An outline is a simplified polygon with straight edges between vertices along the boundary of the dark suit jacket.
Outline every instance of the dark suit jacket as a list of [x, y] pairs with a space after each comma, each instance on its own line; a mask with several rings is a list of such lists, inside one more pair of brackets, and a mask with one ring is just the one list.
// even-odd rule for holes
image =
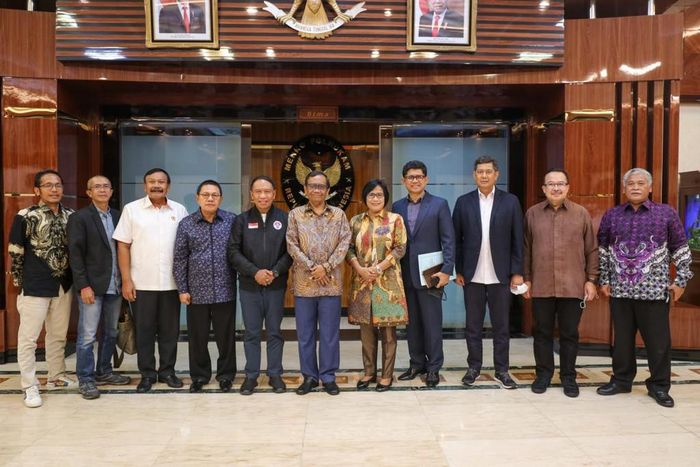
[[[444, 18], [437, 37], [464, 37], [464, 16], [461, 15], [448, 9], [445, 14]], [[432, 11], [421, 16], [419, 22], [419, 37], [432, 37], [432, 29], [433, 13]]]
[[417, 288], [424, 288], [420, 283], [420, 272], [418, 266], [418, 255], [421, 254], [442, 251], [444, 260], [442, 272], [452, 275], [454, 268], [454, 258], [455, 240], [453, 226], [451, 221], [449, 208], [446, 200], [426, 192], [423, 199], [413, 232], [409, 227], [407, 214], [408, 198], [403, 198], [395, 202], [392, 207], [392, 211], [402, 216], [408, 235], [407, 251], [401, 261], [402, 273], [404, 284]]
[[[112, 274], [112, 254], [109, 242], [115, 241], [108, 238], [97, 208], [92, 202], [89, 206], [79, 210], [69, 217], [67, 228], [67, 232], [69, 252], [69, 260], [72, 270], [75, 288], [77, 292], [90, 285], [96, 295], [104, 295], [107, 291]], [[110, 208], [114, 227], [118, 223], [121, 211]]]
[[[509, 284], [511, 275], [516, 274], [523, 275], [523, 214], [518, 198], [512, 194], [496, 188], [490, 221], [489, 234], [492, 259], [497, 277], [501, 284]], [[456, 238], [456, 271], [464, 276], [465, 282], [470, 282], [473, 278], [479, 257], [482, 238], [482, 230], [478, 189], [458, 197], [453, 214], [453, 219]]]
[[[162, 8], [159, 15], [159, 33], [185, 33], [184, 21], [177, 4], [170, 4]], [[189, 33], [194, 34], [206, 33], [206, 23], [204, 10], [198, 5], [189, 2], [190, 29]]]

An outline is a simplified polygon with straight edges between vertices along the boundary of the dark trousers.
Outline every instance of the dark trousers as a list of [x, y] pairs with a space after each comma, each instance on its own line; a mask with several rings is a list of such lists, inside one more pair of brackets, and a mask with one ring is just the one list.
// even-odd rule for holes
[[669, 317], [669, 304], [662, 300], [654, 301], [614, 298], [610, 298], [610, 304], [614, 333], [613, 360], [613, 376], [611, 380], [624, 388], [631, 388], [637, 370], [635, 350], [635, 341], [637, 329], [641, 333], [646, 349], [650, 375], [646, 382], [647, 388], [652, 391], [662, 390], [667, 392], [670, 388], [671, 366], [670, 350], [671, 344]]
[[266, 348], [267, 358], [267, 376], [279, 376], [283, 373], [282, 359], [284, 340], [281, 333], [281, 324], [283, 316], [285, 289], [271, 289], [267, 287], [259, 287], [255, 290], [240, 289], [240, 298], [245, 329], [244, 348], [246, 359], [245, 373], [247, 378], [257, 378], [260, 372], [261, 358], [261, 336], [264, 322], [267, 336]]
[[[301, 372], [304, 377], [310, 377], [316, 380], [320, 380], [325, 383], [334, 382], [340, 361], [339, 350], [339, 337], [341, 306], [341, 296], [305, 297], [295, 296], [295, 317], [297, 332]], [[316, 342], [316, 336], [317, 324], [319, 332], [319, 353], [317, 361]]]
[[442, 366], [444, 361], [442, 334], [442, 299], [428, 292], [428, 289], [418, 289], [408, 286], [405, 288], [409, 320], [407, 327], [407, 337], [410, 361], [410, 367], [417, 370], [424, 369], [430, 372], [438, 372]]
[[214, 335], [218, 350], [217, 369], [216, 379], [220, 381], [224, 379], [233, 380], [236, 372], [235, 327], [236, 302], [234, 301], [212, 304], [192, 304], [187, 306], [187, 320], [189, 339], [188, 343], [190, 372], [192, 381], [198, 381], [206, 384], [210, 381], [212, 373], [211, 360], [208, 347], [210, 329], [213, 328]]
[[481, 370], [483, 359], [483, 346], [482, 342], [486, 305], [488, 304], [493, 333], [494, 359], [495, 372], [507, 372], [509, 368], [509, 316], [511, 295], [508, 284], [483, 284], [471, 282], [465, 285], [464, 290], [466, 309], [466, 338], [468, 350], [468, 366], [478, 371]]
[[554, 373], [553, 336], [556, 320], [559, 330], [560, 354], [560, 380], [577, 377], [575, 368], [578, 348], [578, 327], [582, 312], [579, 305], [581, 300], [576, 298], [546, 297], [548, 298], [533, 298], [534, 336], [534, 344], [533, 344], [537, 376], [551, 380]]
[[[152, 291], [136, 290], [136, 299], [132, 306], [135, 322], [137, 354], [137, 364], [142, 377], [146, 377], [155, 381], [158, 376], [165, 377], [175, 374], [175, 368], [179, 330], [180, 305], [177, 290], [161, 291]], [[157, 372], [155, 364], [155, 345], [158, 340], [159, 366]]]

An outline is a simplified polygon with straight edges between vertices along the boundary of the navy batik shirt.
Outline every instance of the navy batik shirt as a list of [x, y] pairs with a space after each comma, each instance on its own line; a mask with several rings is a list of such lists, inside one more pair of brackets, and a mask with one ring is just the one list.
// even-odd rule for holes
[[668, 298], [668, 288], [671, 283], [669, 268], [671, 261], [675, 264], [676, 272], [675, 284], [684, 289], [693, 274], [690, 270], [691, 254], [684, 231], [677, 213], [668, 205], [655, 203], [647, 199], [636, 211], [629, 203], [621, 204], [608, 210], [602, 218], [598, 235], [600, 268], [600, 284], [610, 286], [612, 296], [616, 298], [625, 298], [641, 300], [664, 300]]
[[218, 210], [213, 222], [209, 223], [202, 216], [199, 209], [185, 218], [179, 223], [175, 240], [173, 272], [179, 293], [190, 293], [192, 304], [208, 304], [221, 303], [235, 300], [236, 294], [235, 282], [236, 278], [236, 272], [229, 263], [227, 257], [227, 247], [236, 215], [228, 211]]

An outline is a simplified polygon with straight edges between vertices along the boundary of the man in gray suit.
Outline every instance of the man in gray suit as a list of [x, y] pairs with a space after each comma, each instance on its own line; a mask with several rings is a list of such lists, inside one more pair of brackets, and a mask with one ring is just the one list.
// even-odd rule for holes
[[[408, 243], [406, 253], [401, 261], [402, 273], [407, 301], [409, 320], [407, 327], [407, 336], [410, 358], [410, 368], [400, 376], [398, 380], [411, 380], [421, 374], [427, 373], [426, 382], [427, 387], [435, 387], [439, 381], [439, 372], [444, 360], [442, 344], [442, 289], [448, 282], [454, 267], [454, 231], [447, 200], [432, 195], [425, 190], [429, 180], [426, 165], [420, 161], [409, 161], [402, 167], [403, 182], [408, 191], [408, 196], [393, 203], [392, 211], [402, 216], [408, 232]], [[432, 275], [437, 281], [436, 289], [421, 285], [421, 272], [418, 265], [418, 255], [442, 251], [444, 260], [441, 270]]]
[[[96, 399], [101, 395], [96, 386], [100, 384], [125, 385], [130, 383], [130, 378], [114, 373], [110, 362], [115, 348], [117, 336], [117, 327], [122, 301], [120, 290], [121, 283], [117, 261], [116, 241], [111, 238], [121, 212], [112, 208], [108, 204], [113, 192], [111, 183], [105, 176], [97, 175], [87, 181], [87, 195], [93, 200], [90, 205], [74, 213], [68, 220], [67, 228], [69, 256], [80, 312], [76, 351], [77, 357], [76, 370], [79, 381], [79, 389], [84, 399]], [[93, 349], [100, 323], [102, 323], [98, 349], [97, 368], [95, 364]]]

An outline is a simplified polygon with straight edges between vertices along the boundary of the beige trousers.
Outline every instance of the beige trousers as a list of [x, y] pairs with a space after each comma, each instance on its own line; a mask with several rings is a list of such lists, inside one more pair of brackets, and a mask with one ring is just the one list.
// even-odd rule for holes
[[20, 317], [20, 324], [18, 332], [18, 345], [17, 356], [21, 377], [21, 385], [23, 390], [35, 385], [39, 385], [36, 375], [36, 356], [37, 340], [44, 325], [46, 329], [45, 346], [46, 359], [48, 366], [48, 380], [53, 380], [65, 374], [65, 349], [71, 309], [72, 291], [65, 292], [60, 286], [58, 297], [42, 297], [26, 296], [22, 293], [17, 298], [17, 307]]

